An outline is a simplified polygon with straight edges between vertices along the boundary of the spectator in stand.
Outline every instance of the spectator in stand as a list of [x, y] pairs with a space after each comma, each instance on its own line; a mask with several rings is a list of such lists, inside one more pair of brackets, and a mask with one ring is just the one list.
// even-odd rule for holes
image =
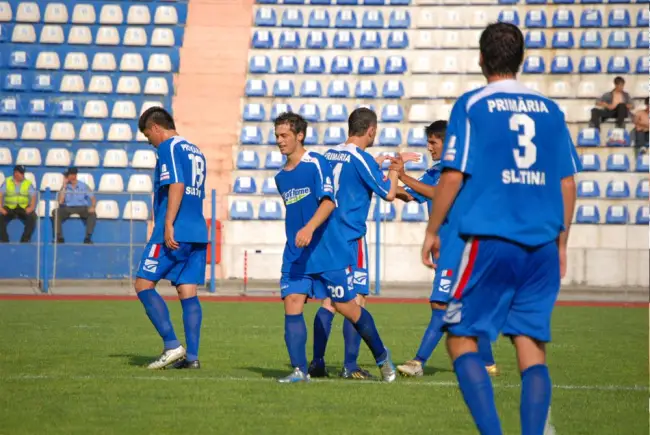
[[634, 124], [633, 135], [635, 143], [635, 152], [637, 156], [641, 153], [645, 154], [648, 152], [649, 140], [649, 99], [647, 96], [644, 101], [645, 105], [645, 108], [637, 111], [634, 117]]
[[87, 244], [92, 244], [92, 235], [96, 222], [96, 217], [95, 210], [96, 200], [89, 186], [82, 181], [78, 180], [78, 169], [75, 167], [71, 167], [66, 170], [63, 186], [57, 197], [60, 206], [52, 212], [53, 224], [57, 243], [64, 243], [62, 227], [62, 223], [75, 214], [79, 215], [86, 225], [86, 234], [83, 242]]
[[591, 114], [590, 126], [599, 130], [601, 122], [612, 117], [616, 119], [616, 127], [620, 128], [624, 128], [625, 119], [628, 117], [632, 108], [632, 100], [629, 94], [624, 91], [625, 80], [619, 76], [614, 79], [614, 89], [604, 94], [596, 103], [596, 107], [592, 109]]
[[7, 227], [10, 221], [17, 218], [24, 224], [24, 230], [20, 240], [21, 244], [30, 242], [32, 234], [36, 225], [37, 219], [35, 212], [36, 204], [36, 192], [32, 182], [25, 178], [26, 167], [22, 165], [18, 165], [14, 167], [13, 176], [6, 179], [4, 183], [0, 186], [0, 243], [8, 243], [9, 239], [7, 231]]

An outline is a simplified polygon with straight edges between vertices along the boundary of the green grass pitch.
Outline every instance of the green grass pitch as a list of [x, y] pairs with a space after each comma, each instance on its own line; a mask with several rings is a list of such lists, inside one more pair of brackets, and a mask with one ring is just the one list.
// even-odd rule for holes
[[[377, 382], [342, 381], [335, 378], [298, 385], [278, 385], [273, 378], [290, 372], [283, 337], [283, 311], [280, 303], [203, 303], [204, 316], [200, 357], [203, 367], [200, 371], [149, 371], [141, 367], [161, 351], [159, 339], [138, 301], [1, 301], [0, 313], [0, 434], [306, 434], [473, 434], [477, 433], [458, 391], [443, 345], [436, 350], [423, 379], [399, 379], [391, 386]], [[558, 435], [648, 434], [648, 309], [629, 308], [557, 307], [553, 320], [554, 342], [550, 347], [549, 362], [554, 386], [551, 418]], [[428, 304], [369, 304], [386, 344], [391, 348], [396, 364], [413, 356], [429, 317]], [[495, 355], [502, 374], [494, 379], [495, 392], [505, 434], [519, 434], [519, 377], [510, 343], [503, 338], [495, 344]], [[339, 369], [343, 353], [341, 318], [336, 317], [326, 358], [332, 374]], [[174, 301], [169, 303], [178, 336], [183, 337], [180, 305]], [[369, 350], [362, 348], [361, 364], [376, 373]], [[307, 305], [306, 316], [309, 332], [317, 304]]]

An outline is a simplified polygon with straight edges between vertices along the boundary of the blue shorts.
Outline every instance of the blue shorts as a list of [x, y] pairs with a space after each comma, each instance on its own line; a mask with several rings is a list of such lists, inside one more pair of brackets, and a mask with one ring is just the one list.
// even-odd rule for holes
[[441, 243], [442, 248], [440, 256], [437, 262], [436, 272], [433, 283], [433, 290], [428, 301], [447, 304], [451, 298], [451, 290], [458, 276], [458, 268], [460, 264], [465, 246], [465, 240], [457, 234], [443, 236]]
[[171, 250], [164, 244], [149, 243], [145, 248], [138, 269], [136, 276], [150, 281], [157, 282], [163, 279], [169, 280], [175, 286], [186, 284], [192, 284], [203, 285], [205, 282], [205, 274], [207, 247], [207, 243], [195, 243], [179, 242], [180, 247], [175, 250]]
[[346, 302], [355, 298], [356, 294], [353, 282], [353, 276], [351, 270], [349, 268], [340, 270], [323, 272], [318, 274], [294, 275], [287, 273], [282, 273], [280, 283], [282, 299], [292, 294], [305, 294], [308, 298], [323, 299], [329, 297], [334, 302]]
[[444, 319], [446, 328], [453, 335], [474, 337], [486, 334], [494, 342], [500, 333], [509, 336], [527, 336], [542, 342], [549, 342], [551, 338], [550, 326], [552, 313], [560, 288], [559, 251], [555, 241], [533, 248], [496, 238], [470, 238], [466, 243], [458, 273], [459, 279], [452, 287], [453, 297], [450, 301]]
[[368, 259], [367, 255], [368, 251], [365, 237], [349, 242], [348, 246], [352, 253], [354, 259], [354, 263], [351, 267], [354, 278], [354, 287], [357, 294], [364, 295], [369, 295], [369, 289]]

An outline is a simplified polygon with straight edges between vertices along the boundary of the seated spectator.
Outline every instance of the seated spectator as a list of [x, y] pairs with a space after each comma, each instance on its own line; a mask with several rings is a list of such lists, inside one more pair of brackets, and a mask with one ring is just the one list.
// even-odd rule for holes
[[68, 219], [72, 214], [78, 214], [86, 225], [86, 232], [84, 243], [88, 244], [92, 243], [91, 238], [96, 222], [95, 206], [96, 200], [89, 186], [85, 183], [77, 179], [78, 169], [75, 167], [69, 167], [64, 174], [64, 179], [63, 186], [57, 197], [60, 206], [52, 212], [53, 224], [57, 243], [64, 243], [62, 227], [62, 223]]
[[616, 119], [616, 127], [620, 128], [624, 128], [625, 119], [628, 117], [632, 108], [632, 100], [629, 94], [624, 91], [625, 80], [619, 76], [614, 79], [614, 89], [604, 94], [596, 103], [596, 107], [592, 109], [591, 114], [590, 126], [599, 130], [601, 122], [612, 117]]
[[635, 144], [635, 152], [637, 156], [641, 153], [647, 153], [649, 144], [649, 99], [647, 96], [644, 101], [645, 105], [644, 109], [637, 111], [634, 117], [634, 128], [632, 134]]
[[0, 187], [0, 243], [5, 243], [9, 242], [7, 227], [10, 221], [17, 218], [24, 224], [24, 229], [20, 240], [21, 244], [30, 242], [32, 234], [35, 228], [37, 220], [35, 211], [37, 198], [35, 189], [32, 182], [25, 178], [26, 167], [22, 165], [18, 165], [14, 167], [13, 176], [6, 179]]

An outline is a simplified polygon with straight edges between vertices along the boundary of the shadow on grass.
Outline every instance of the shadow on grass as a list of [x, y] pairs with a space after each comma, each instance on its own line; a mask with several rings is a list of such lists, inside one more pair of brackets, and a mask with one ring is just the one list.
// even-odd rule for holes
[[108, 357], [115, 358], [119, 358], [126, 361], [129, 365], [141, 367], [146, 366], [156, 359], [159, 355], [149, 356], [145, 355], [127, 354], [113, 354]]
[[434, 367], [426, 366], [424, 368], [424, 374], [425, 376], [434, 375], [440, 373], [454, 373], [452, 372], [454, 371], [447, 368]]
[[262, 375], [263, 378], [278, 378], [287, 376], [291, 373], [292, 369], [288, 364], [287, 368], [279, 369], [273, 368], [251, 367], [241, 367], [240, 369], [246, 370], [254, 373]]

